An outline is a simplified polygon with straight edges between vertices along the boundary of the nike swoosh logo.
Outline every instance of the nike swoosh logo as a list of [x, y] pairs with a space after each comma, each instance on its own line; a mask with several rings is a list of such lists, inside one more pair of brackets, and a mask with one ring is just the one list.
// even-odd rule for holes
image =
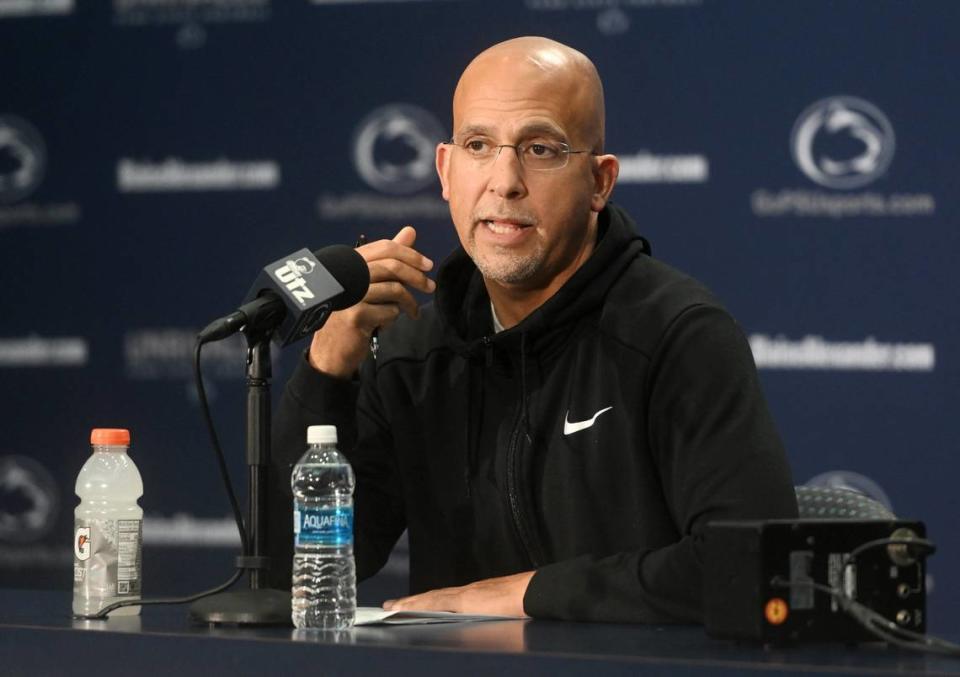
[[611, 406], [598, 411], [590, 418], [583, 421], [573, 422], [569, 422], [569, 410], [565, 417], [563, 433], [566, 436], [593, 426], [597, 418], [602, 414], [614, 408]]

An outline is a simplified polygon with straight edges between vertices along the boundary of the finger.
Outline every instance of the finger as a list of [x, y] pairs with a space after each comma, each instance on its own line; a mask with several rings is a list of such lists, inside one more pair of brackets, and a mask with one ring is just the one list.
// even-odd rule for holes
[[435, 604], [430, 602], [434, 596], [428, 592], [426, 594], [411, 596], [392, 601], [390, 608], [388, 610], [396, 611], [413, 610], [438, 610]]
[[349, 323], [368, 338], [378, 329], [390, 326], [397, 319], [401, 312], [399, 305], [395, 304], [372, 304], [360, 303], [349, 311], [350, 317]]
[[408, 247], [412, 247], [415, 242], [417, 234], [415, 229], [411, 226], [407, 225], [402, 227], [395, 237], [394, 235], [393, 241]]
[[399, 305], [401, 310], [412, 318], [419, 317], [419, 303], [401, 282], [393, 282], [383, 282], [372, 284], [363, 300], [364, 303], [375, 304], [394, 304]]
[[368, 263], [378, 260], [387, 259], [397, 259], [413, 267], [423, 271], [430, 271], [433, 267], [433, 261], [416, 250], [390, 240], [378, 240], [357, 250]]
[[379, 240], [361, 247], [356, 250], [361, 254], [368, 263], [385, 259], [396, 259], [422, 271], [430, 271], [433, 267], [433, 261], [416, 250], [412, 248], [394, 240]]
[[372, 262], [369, 265], [371, 283], [390, 281], [400, 281], [406, 285], [427, 293], [433, 292], [435, 288], [435, 282], [426, 276], [422, 271], [412, 267], [396, 259], [385, 259]]
[[456, 602], [457, 598], [457, 588], [444, 588], [406, 597], [392, 601], [390, 610], [458, 611]]

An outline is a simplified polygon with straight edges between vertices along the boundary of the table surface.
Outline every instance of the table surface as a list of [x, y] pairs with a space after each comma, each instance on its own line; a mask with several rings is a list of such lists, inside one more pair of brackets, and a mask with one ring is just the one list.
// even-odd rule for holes
[[[70, 592], [0, 589], [0, 670], [4, 675], [91, 674], [149, 675], [154, 674], [202, 675], [285, 674], [437, 674], [612, 675], [897, 674], [960, 674], [960, 659], [905, 651], [874, 643], [856, 645], [819, 644], [773, 647], [712, 639], [698, 626], [653, 626], [575, 623], [528, 620], [410, 626], [366, 626], [335, 634], [278, 627], [218, 627], [193, 625], [188, 621], [186, 606], [145, 607], [141, 615], [97, 621], [74, 620], [70, 616]], [[957, 642], [957, 634], [944, 633], [944, 638]]]

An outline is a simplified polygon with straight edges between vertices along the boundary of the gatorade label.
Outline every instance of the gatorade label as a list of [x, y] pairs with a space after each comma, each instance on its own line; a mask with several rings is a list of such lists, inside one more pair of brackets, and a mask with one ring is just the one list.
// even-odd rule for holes
[[295, 503], [294, 510], [294, 528], [296, 545], [351, 545], [353, 541], [353, 506], [339, 506], [320, 508], [306, 507], [301, 504]]
[[74, 543], [74, 594], [88, 598], [139, 597], [141, 592], [142, 520], [76, 520]]

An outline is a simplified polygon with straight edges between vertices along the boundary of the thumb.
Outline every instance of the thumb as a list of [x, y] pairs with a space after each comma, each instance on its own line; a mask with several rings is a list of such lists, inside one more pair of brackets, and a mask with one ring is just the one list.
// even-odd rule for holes
[[393, 239], [393, 241], [404, 246], [410, 247], [415, 243], [417, 232], [412, 226], [407, 225], [402, 228]]

